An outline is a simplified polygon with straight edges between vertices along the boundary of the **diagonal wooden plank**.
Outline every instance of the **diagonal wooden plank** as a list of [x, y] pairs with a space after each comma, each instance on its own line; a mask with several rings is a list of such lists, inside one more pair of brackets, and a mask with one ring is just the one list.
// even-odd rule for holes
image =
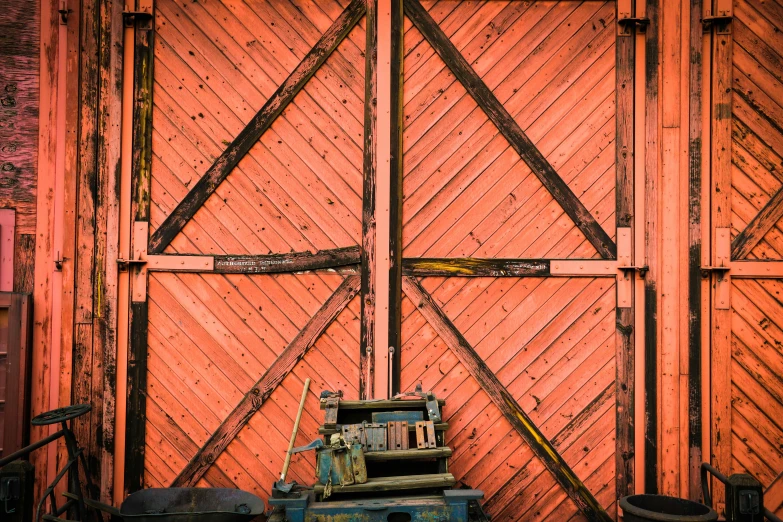
[[201, 448], [197, 452], [172, 483], [171, 487], [190, 487], [195, 486], [208, 469], [260, 408], [276, 388], [313, 345], [320, 336], [359, 291], [360, 277], [353, 275], [346, 278], [333, 294], [314, 315], [257, 382], [245, 395], [240, 402]]
[[764, 493], [764, 506], [768, 509], [775, 514], [783, 504], [783, 472], [774, 479], [766, 489]]
[[616, 254], [616, 245], [586, 208], [557, 173], [554, 168], [537, 148], [445, 34], [417, 0], [404, 0], [405, 13], [424, 36], [494, 124], [577, 226], [602, 257], [607, 258], [614, 258]]
[[576, 504], [588, 520], [607, 522], [611, 520], [607, 513], [559, 454], [551, 443], [531, 420], [494, 374], [416, 279], [405, 276], [402, 282], [404, 292], [412, 301], [445, 343], [449, 346], [510, 423], [529, 445], [533, 451]]
[[740, 234], [737, 235], [732, 242], [732, 259], [743, 259], [747, 257], [755, 246], [762, 240], [764, 236], [783, 216], [783, 189], [780, 189], [767, 203]]
[[148, 252], [159, 253], [163, 251], [232, 170], [248, 152], [318, 69], [326, 60], [365, 13], [365, 4], [363, 0], [353, 0], [334, 23], [323, 35], [311, 50], [247, 125], [224, 151], [150, 238]]

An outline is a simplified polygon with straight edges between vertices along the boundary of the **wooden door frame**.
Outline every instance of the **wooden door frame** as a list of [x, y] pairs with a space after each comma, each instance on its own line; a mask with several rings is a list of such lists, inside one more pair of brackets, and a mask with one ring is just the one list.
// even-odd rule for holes
[[[121, 261], [121, 268], [130, 272], [130, 334], [127, 357], [127, 420], [125, 426], [117, 426], [126, 432], [123, 494], [127, 495], [143, 487], [146, 428], [148, 314], [147, 283], [150, 272], [190, 272], [224, 274], [272, 274], [327, 270], [343, 274], [346, 278], [250, 389], [174, 480], [173, 486], [194, 486], [331, 323], [356, 295], [361, 294], [360, 395], [364, 398], [372, 398], [374, 373], [373, 345], [374, 341], [375, 201], [376, 164], [375, 149], [375, 110], [377, 38], [374, 1], [353, 0], [283, 83], [157, 229], [149, 234], [152, 144], [154, 65], [154, 3], [150, 0], [138, 0], [148, 5], [151, 16], [135, 16], [133, 102], [131, 213], [131, 258]], [[169, 244], [337, 47], [366, 14], [368, 22], [366, 34], [363, 181], [362, 234], [361, 245], [315, 252], [259, 255], [176, 255], [162, 253]]]
[[[638, 40], [629, 36], [641, 34], [644, 46], [644, 31], [619, 29], [617, 41], [617, 82], [629, 89], [618, 89], [617, 144], [617, 246], [596, 222], [452, 43], [417, 0], [391, 0], [391, 97], [390, 166], [391, 170], [389, 300], [389, 345], [395, 349], [390, 356], [390, 384], [392, 394], [401, 391], [401, 301], [403, 293], [412, 301], [521, 437], [525, 440], [588, 520], [608, 520], [609, 516], [528, 416], [416, 278], [429, 276], [496, 277], [616, 277], [628, 308], [617, 308], [617, 382], [626, 384], [617, 390], [617, 447], [616, 452], [617, 498], [634, 493], [635, 397], [635, 350], [639, 336], [635, 331], [634, 302], [647, 291], [632, 281], [644, 281], [636, 273], [635, 258], [645, 262], [644, 249], [634, 251], [632, 244], [643, 240], [643, 235], [634, 233], [634, 213], [645, 210], [642, 198], [634, 198], [634, 185], [645, 180], [644, 163], [634, 164], [634, 83], [640, 80], [634, 69], [634, 55]], [[602, 260], [499, 259], [458, 258], [454, 259], [405, 259], [402, 253], [403, 109], [403, 19], [409, 18], [471, 96], [602, 256]]]

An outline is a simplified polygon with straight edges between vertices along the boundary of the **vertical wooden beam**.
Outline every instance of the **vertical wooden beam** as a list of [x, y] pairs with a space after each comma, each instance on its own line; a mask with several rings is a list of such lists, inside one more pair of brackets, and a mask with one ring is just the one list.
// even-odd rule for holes
[[366, 6], [365, 78], [363, 180], [362, 236], [361, 263], [361, 320], [360, 343], [360, 371], [359, 394], [361, 399], [374, 398], [375, 348], [376, 284], [375, 274], [376, 212], [376, 155], [377, 145], [375, 129], [377, 110], [377, 79], [376, 75], [377, 53], [377, 0], [368, 0]]
[[[616, 127], [616, 205], [617, 227], [630, 227], [633, 236], [634, 218], [634, 142], [634, 36], [618, 36], [616, 38], [616, 82], [617, 88]], [[616, 498], [634, 494], [634, 449], [635, 417], [634, 403], [635, 389], [634, 360], [633, 301], [631, 297], [631, 307], [617, 309], [616, 326], [616, 389], [617, 396], [616, 425], [617, 449], [615, 453], [616, 469]], [[620, 240], [619, 230], [615, 240], [618, 244], [618, 256]]]
[[402, 285], [402, 229], [403, 225], [402, 206], [403, 160], [403, 0], [391, 0], [391, 53], [390, 104], [391, 123], [390, 138], [390, 193], [389, 300], [389, 347], [394, 350], [390, 357], [390, 390], [392, 394], [400, 393], [401, 355], [401, 307]]
[[689, 84], [688, 155], [688, 265], [687, 269], [688, 305], [688, 395], [689, 402], [688, 413], [688, 457], [689, 463], [688, 482], [690, 486], [687, 497], [697, 501], [701, 495], [699, 484], [699, 471], [702, 460], [702, 345], [701, 340], [702, 280], [700, 268], [702, 260], [702, 154], [703, 148], [701, 119], [703, 59], [702, 46], [703, 34], [701, 25], [702, 11], [702, 0], [691, 0], [690, 5], [688, 51], [691, 58], [688, 62], [690, 67]]
[[[133, 135], [134, 93], [134, 74], [135, 32], [134, 25], [126, 25], [123, 29], [123, 44], [121, 108], [119, 199], [118, 214], [119, 218], [118, 235], [118, 259], [131, 259], [132, 195]], [[115, 421], [114, 488], [114, 504], [119, 506], [124, 498], [124, 478], [127, 420], [127, 387], [130, 331], [130, 284], [129, 269], [118, 271], [117, 304], [117, 321], [116, 388]], [[137, 10], [134, 0], [126, 0], [125, 10]]]
[[122, 16], [123, 4], [121, 0], [112, 0], [99, 3], [99, 84], [97, 170], [96, 210], [95, 215], [95, 295], [93, 305], [93, 340], [94, 358], [92, 367], [93, 387], [92, 392], [95, 403], [100, 405], [100, 415], [99, 424], [95, 426], [100, 454], [100, 500], [110, 504], [114, 499], [113, 490], [115, 439], [117, 316], [119, 221], [119, 210], [120, 148], [122, 48], [123, 25]]
[[[154, 3], [152, 9], [153, 18], [136, 21], [135, 41], [133, 97], [134, 101], [133, 118], [133, 150], [131, 183], [132, 197], [132, 212], [134, 225], [131, 240], [133, 245], [142, 244], [146, 247], [149, 239], [148, 226], [138, 226], [149, 223], [152, 145], [152, 125], [154, 70]], [[148, 305], [146, 297], [146, 270], [141, 266], [133, 266], [130, 291], [132, 296], [136, 295], [135, 284], [142, 284], [145, 288], [142, 300], [133, 298], [130, 307], [130, 334], [127, 365], [127, 418], [124, 479], [124, 494], [127, 495], [144, 488], [144, 465], [146, 438], [146, 395], [148, 323]]]
[[[58, 5], [52, 0], [41, 0], [40, 65], [40, 88], [38, 155], [38, 172], [48, 174], [38, 176], [36, 223], [36, 244], [33, 298], [35, 304], [33, 312], [34, 316], [32, 357], [31, 416], [47, 411], [50, 405], [51, 376], [57, 366], [52, 364], [52, 293], [54, 289], [52, 275], [55, 268], [55, 246], [52, 238], [54, 231], [54, 209], [51, 203], [55, 196], [55, 176], [56, 146], [58, 57], [59, 47], [58, 42], [59, 22]], [[33, 454], [31, 460], [36, 468], [36, 498], [39, 498], [48, 481], [47, 470], [48, 452], [42, 451]], [[34, 442], [48, 435], [48, 429], [35, 426], [31, 431], [30, 440]]]
[[639, 7], [643, 6], [650, 23], [645, 35], [644, 45], [645, 91], [644, 150], [638, 152], [644, 155], [645, 184], [643, 194], [645, 201], [644, 217], [645, 235], [645, 255], [648, 271], [645, 280], [644, 296], [645, 368], [645, 407], [647, 423], [645, 433], [645, 489], [647, 493], [657, 493], [659, 473], [658, 434], [659, 402], [658, 397], [658, 370], [659, 366], [658, 339], [658, 299], [657, 282], [659, 277], [658, 256], [658, 200], [659, 152], [658, 148], [659, 136], [659, 7], [658, 0], [640, 0], [637, 4], [637, 16], [639, 16]]
[[[65, 132], [63, 178], [63, 214], [62, 266], [61, 349], [59, 372], [59, 407], [73, 404], [73, 387], [74, 307], [75, 272], [78, 268], [76, 257], [76, 222], [79, 109], [79, 66], [81, 58], [80, 47], [80, 1], [70, 0], [67, 5], [71, 12], [68, 18], [67, 31], [67, 41], [65, 61]], [[60, 470], [68, 458], [64, 440], [58, 443], [56, 468]]]
[[660, 255], [659, 288], [659, 339], [660, 365], [658, 375], [660, 382], [659, 390], [660, 482], [660, 493], [679, 497], [680, 459], [680, 342], [679, 330], [680, 316], [680, 224], [680, 196], [681, 156], [680, 152], [681, 80], [680, 46], [681, 42], [681, 15], [682, 3], [678, 0], [664, 0], [661, 5], [660, 53], [661, 89], [661, 129], [660, 139], [661, 159], [658, 215], [659, 231], [658, 251]]
[[[99, 13], [97, 0], [82, 0], [79, 14], [80, 26], [79, 100], [78, 104], [79, 114], [77, 166], [76, 171], [76, 252], [75, 257], [73, 375], [81, 377], [74, 380], [72, 394], [74, 403], [90, 403], [93, 408], [91, 412], [73, 421], [73, 428], [77, 437], [91, 459], [91, 483], [95, 486], [99, 485], [100, 457], [96, 427], [101, 417], [100, 410], [99, 394], [93, 394], [93, 376], [98, 370], [93, 368], [93, 362], [97, 360], [93, 353], [93, 304], [95, 273], [95, 203], [97, 199], [97, 120], [99, 69], [98, 65]], [[93, 498], [97, 498], [98, 490], [89, 492]]]
[[388, 398], [390, 389], [389, 370], [390, 366], [389, 351], [389, 309], [390, 297], [389, 293], [390, 227], [390, 137], [391, 126], [390, 113], [391, 41], [391, 0], [377, 0], [377, 112], [376, 131], [377, 135], [376, 182], [376, 268], [375, 272], [376, 288], [375, 327], [375, 366], [376, 370], [374, 394], [376, 398]]
[[[732, 39], [730, 23], [715, 24], [713, 30], [711, 108], [712, 141], [711, 146], [712, 164], [712, 230], [731, 227], [731, 139], [732, 97]], [[731, 358], [731, 311], [728, 305], [724, 309], [717, 307], [717, 293], [713, 291], [712, 332], [712, 352], [711, 385], [713, 400], [711, 425], [712, 437], [712, 464], [720, 470], [731, 470], [731, 380], [730, 376]], [[721, 486], [714, 489], [716, 510], [722, 511], [724, 500]], [[719, 285], [714, 281], [723, 275], [716, 273], [713, 277], [714, 287]], [[713, 261], [717, 262], [716, 254], [718, 249], [714, 248]]]
[[[699, 232], [701, 241], [700, 266], [709, 266], [711, 262], [712, 241], [711, 236], [711, 152], [712, 142], [711, 135], [712, 41], [711, 32], [702, 32], [701, 42], [702, 69], [701, 74], [700, 113], [702, 151], [701, 155], [701, 188], [700, 193], [701, 219]], [[710, 278], [702, 278], [700, 286], [701, 297], [700, 302], [700, 332], [701, 358], [700, 362], [701, 376], [701, 446], [702, 454], [701, 461], [711, 462], [711, 403], [712, 399], [711, 388], [711, 282]], [[706, 11], [711, 9], [710, 0], [697, 0], [700, 4], [701, 19], [706, 15]]]

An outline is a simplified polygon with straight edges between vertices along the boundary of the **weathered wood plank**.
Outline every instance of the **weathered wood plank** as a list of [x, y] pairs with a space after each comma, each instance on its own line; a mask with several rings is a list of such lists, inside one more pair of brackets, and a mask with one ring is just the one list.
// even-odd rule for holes
[[359, 393], [361, 398], [366, 399], [374, 398], [375, 345], [376, 281], [375, 271], [376, 249], [376, 160], [377, 137], [376, 131], [377, 109], [377, 75], [376, 71], [377, 55], [377, 0], [368, 0], [366, 7], [365, 29], [366, 35], [365, 54], [364, 135], [362, 213], [361, 285], [360, 379], [359, 384]]
[[175, 479], [172, 486], [194, 486], [250, 419], [293, 368], [303, 357], [333, 320], [359, 291], [360, 281], [357, 276], [349, 276], [344, 281], [262, 376], [212, 435]]
[[537, 277], [550, 275], [550, 261], [537, 259], [526, 260], [522, 259], [489, 259], [467, 258], [404, 258], [402, 264], [404, 275], [420, 277], [433, 276], [445, 277], [449, 276], [476, 277], [523, 277], [530, 276]]
[[416, 305], [441, 338], [446, 342], [515, 429], [528, 443], [535, 453], [589, 520], [610, 520], [607, 514], [566, 463], [518, 404], [458, 330], [417, 281], [406, 276], [403, 280], [403, 287], [406, 294]]
[[124, 495], [143, 489], [144, 484], [144, 470], [146, 439], [146, 428], [147, 418], [146, 414], [147, 398], [147, 356], [148, 306], [146, 302], [132, 303], [130, 321], [130, 335], [128, 369], [127, 424], [126, 439]]
[[483, 81], [475, 72], [429, 15], [416, 0], [406, 0], [404, 4], [406, 13], [468, 91], [535, 174], [600, 254], [605, 258], [613, 258], [616, 254], [616, 248], [612, 240], [536, 147]]
[[214, 256], [214, 272], [221, 273], [271, 273], [296, 272], [344, 267], [359, 264], [361, 259], [360, 247], [346, 247], [337, 249], [323, 250], [315, 253], [305, 252], [298, 252], [287, 254], [253, 255], [222, 255]]
[[391, 0], [391, 57], [390, 118], [391, 122], [390, 139], [390, 203], [389, 220], [390, 224], [389, 255], [389, 299], [388, 340], [389, 348], [394, 350], [390, 355], [390, 392], [394, 394], [401, 392], [401, 374], [402, 370], [401, 355], [402, 344], [401, 329], [402, 270], [403, 188], [404, 165], [403, 124], [404, 99], [403, 92], [404, 30], [403, 0]]
[[364, 1], [354, 0], [291, 74], [227, 148], [166, 219], [150, 238], [149, 252], [154, 253], [162, 252], [227, 176], [258, 140], [340, 43], [365, 12]]
[[[732, 55], [733, 39], [730, 31], [720, 31], [728, 25], [718, 25], [712, 40], [712, 72], [711, 85], [712, 98], [711, 109], [711, 132], [712, 136], [710, 162], [712, 169], [711, 197], [712, 201], [711, 218], [713, 229], [710, 234], [715, 234], [714, 228], [729, 228], [731, 224], [731, 206], [732, 104], [733, 100], [732, 89]], [[713, 289], [711, 365], [711, 389], [716, 391], [713, 395], [711, 407], [711, 440], [712, 464], [719, 469], [730, 469], [732, 460], [731, 369], [731, 310], [715, 308], [715, 294]], [[723, 508], [724, 493], [718, 482], [713, 479], [714, 502], [719, 512]]]

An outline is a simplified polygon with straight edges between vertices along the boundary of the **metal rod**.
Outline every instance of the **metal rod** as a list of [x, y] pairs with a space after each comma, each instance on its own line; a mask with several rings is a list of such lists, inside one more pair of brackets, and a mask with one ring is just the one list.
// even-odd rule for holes
[[284, 482], [290, 463], [292, 452], [295, 442], [307, 395], [311, 379], [307, 378], [305, 382], [298, 410], [288, 448], [283, 468], [280, 477], [280, 481]]
[[61, 430], [28, 446], [17, 451], [1, 459], [0, 460], [0, 468], [15, 460], [23, 457], [59, 438], [64, 435], [64, 431]]

